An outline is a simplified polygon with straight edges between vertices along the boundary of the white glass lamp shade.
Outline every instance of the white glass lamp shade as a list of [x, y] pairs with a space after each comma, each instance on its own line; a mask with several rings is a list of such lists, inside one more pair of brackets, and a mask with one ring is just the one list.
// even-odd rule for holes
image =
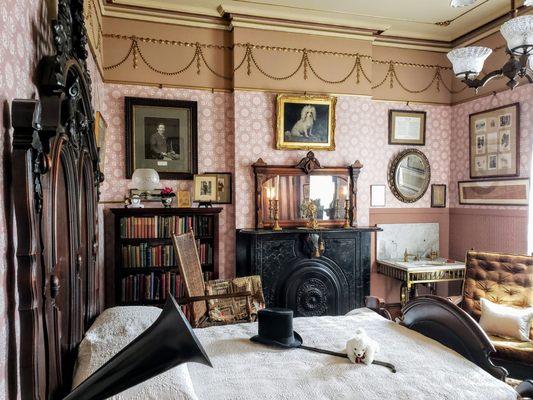
[[454, 49], [447, 53], [447, 57], [452, 63], [454, 72], [457, 77], [462, 79], [468, 74], [468, 78], [474, 78], [481, 72], [485, 60], [493, 51], [489, 48], [478, 46], [470, 46], [468, 47], [458, 48]]
[[477, 0], [451, 0], [450, 6], [455, 8], [460, 7], [472, 5]]
[[525, 48], [518, 48], [521, 46], [533, 46], [533, 15], [523, 15], [511, 19], [503, 24], [500, 29], [501, 34], [506, 40], [508, 49], [517, 55], [522, 54], [528, 50]]
[[150, 191], [156, 189], [158, 186], [160, 181], [159, 176], [156, 170], [152, 169], [136, 169], [132, 176], [132, 183], [135, 188], [140, 190], [144, 192]]

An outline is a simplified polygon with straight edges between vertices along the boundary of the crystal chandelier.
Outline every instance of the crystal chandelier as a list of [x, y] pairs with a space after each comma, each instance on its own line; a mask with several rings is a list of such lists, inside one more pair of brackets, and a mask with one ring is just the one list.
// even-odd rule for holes
[[[520, 79], [526, 78], [529, 83], [533, 83], [533, 14], [513, 17], [501, 26], [500, 31], [506, 41], [507, 47], [506, 51], [510, 59], [499, 69], [486, 74], [483, 78], [477, 78], [482, 70], [484, 62], [492, 52], [490, 48], [478, 46], [473, 46], [453, 49], [447, 55], [453, 66], [454, 74], [466, 85], [477, 90], [496, 77], [508, 77], [507, 87], [514, 89], [518, 84]], [[517, 15], [513, 0], [511, 0], [512, 15]], [[528, 0], [523, 4], [528, 5], [533, 4], [533, 0]]]

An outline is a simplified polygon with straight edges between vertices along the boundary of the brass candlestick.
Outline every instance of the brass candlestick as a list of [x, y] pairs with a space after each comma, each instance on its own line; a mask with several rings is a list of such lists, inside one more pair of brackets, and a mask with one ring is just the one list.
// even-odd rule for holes
[[343, 228], [346, 229], [347, 229], [351, 228], [349, 212], [350, 212], [350, 201], [351, 200], [347, 199], [345, 201], [345, 215]]
[[273, 200], [274, 206], [274, 225], [272, 228], [273, 231], [280, 231], [283, 229], [282, 228], [279, 224], [279, 200]]
[[268, 199], [269, 205], [269, 220], [273, 220], [273, 204], [274, 200], [270, 198]]

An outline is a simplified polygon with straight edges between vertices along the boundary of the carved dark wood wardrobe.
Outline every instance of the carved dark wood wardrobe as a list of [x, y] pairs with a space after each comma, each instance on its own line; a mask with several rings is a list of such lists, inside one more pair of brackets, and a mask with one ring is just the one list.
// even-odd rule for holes
[[12, 106], [13, 144], [12, 167], [15, 220], [18, 311], [20, 321], [18, 380], [17, 384], [23, 399], [59, 399], [69, 390], [77, 347], [89, 325], [100, 310], [97, 220], [97, 204], [99, 183], [103, 178], [98, 166], [98, 154], [93, 133], [93, 110], [91, 104], [91, 82], [87, 70], [86, 34], [83, 15], [83, 0], [58, 0], [58, 18], [50, 24], [56, 54], [42, 59], [36, 72], [39, 100], [14, 100]]

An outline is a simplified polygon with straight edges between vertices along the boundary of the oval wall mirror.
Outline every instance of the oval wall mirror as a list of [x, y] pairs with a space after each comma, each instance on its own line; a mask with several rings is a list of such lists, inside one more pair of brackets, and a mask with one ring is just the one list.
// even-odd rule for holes
[[428, 188], [431, 176], [430, 165], [426, 156], [420, 151], [416, 149], [408, 149], [399, 153], [393, 160], [389, 169], [388, 178], [390, 188], [393, 194], [402, 202], [411, 203], [417, 201], [424, 195]]

